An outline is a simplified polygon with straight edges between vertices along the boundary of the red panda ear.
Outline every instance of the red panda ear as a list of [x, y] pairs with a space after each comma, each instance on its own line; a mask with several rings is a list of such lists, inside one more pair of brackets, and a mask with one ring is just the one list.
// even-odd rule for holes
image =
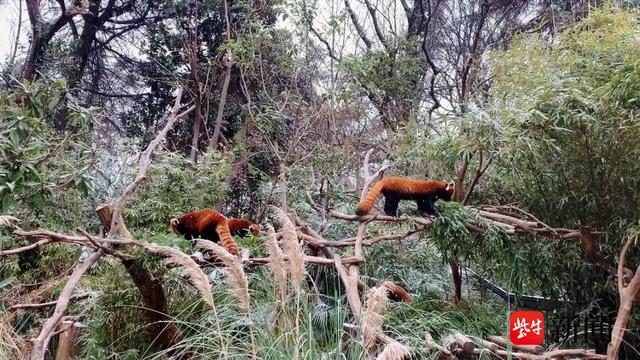
[[179, 219], [177, 218], [173, 218], [172, 220], [171, 218], [170, 224], [172, 229], [175, 233], [179, 233], [177, 227], [180, 223]]

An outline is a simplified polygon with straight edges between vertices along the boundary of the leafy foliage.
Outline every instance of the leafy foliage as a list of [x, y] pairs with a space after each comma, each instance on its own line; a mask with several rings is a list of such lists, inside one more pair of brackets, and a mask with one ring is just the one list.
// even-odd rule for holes
[[178, 154], [172, 153], [165, 153], [152, 165], [147, 175], [152, 181], [139, 189], [135, 197], [134, 205], [126, 215], [130, 225], [134, 229], [139, 228], [148, 231], [168, 230], [168, 221], [175, 216], [186, 212], [204, 208], [211, 208], [223, 199], [226, 190], [224, 181], [230, 170], [230, 166], [220, 153], [212, 151], [204, 155], [199, 163], [194, 164]]
[[23, 201], [34, 207], [40, 209], [45, 205], [48, 198], [54, 190], [72, 187], [78, 189], [86, 194], [91, 190], [91, 179], [85, 174], [91, 166], [91, 160], [95, 155], [96, 150], [91, 144], [88, 130], [93, 118], [91, 111], [77, 107], [68, 116], [70, 124], [80, 130], [75, 132], [57, 132], [52, 128], [53, 118], [65, 88], [65, 82], [60, 80], [47, 85], [43, 83], [25, 83], [21, 89], [1, 94], [0, 106], [0, 212], [7, 212], [19, 202]]

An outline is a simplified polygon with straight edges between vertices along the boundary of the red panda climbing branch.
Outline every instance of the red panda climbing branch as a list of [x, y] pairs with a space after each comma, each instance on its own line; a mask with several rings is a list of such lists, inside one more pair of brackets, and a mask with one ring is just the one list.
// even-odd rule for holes
[[369, 191], [366, 197], [357, 205], [356, 215], [365, 215], [370, 212], [381, 193], [385, 196], [384, 212], [390, 216], [397, 216], [398, 205], [400, 200], [414, 200], [416, 201], [419, 212], [425, 212], [429, 214], [435, 214], [436, 210], [434, 204], [436, 200], [441, 199], [447, 201], [451, 200], [454, 193], [454, 185], [445, 181], [411, 179], [399, 177], [388, 177], [377, 182]]
[[238, 255], [238, 249], [237, 245], [233, 239], [230, 231], [227, 218], [223, 215], [211, 209], [205, 209], [197, 211], [190, 212], [177, 217], [170, 221], [171, 227], [175, 233], [183, 235], [188, 240], [195, 238], [201, 238], [221, 243], [231, 254]]
[[260, 226], [247, 220], [243, 219], [233, 218], [228, 218], [228, 226], [230, 231], [232, 235], [236, 236], [247, 236], [250, 232], [255, 236], [260, 236]]

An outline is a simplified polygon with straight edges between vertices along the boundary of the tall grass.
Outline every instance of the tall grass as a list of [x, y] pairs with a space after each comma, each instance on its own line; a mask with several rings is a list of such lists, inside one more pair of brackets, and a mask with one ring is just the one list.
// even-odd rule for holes
[[24, 359], [28, 358], [29, 348], [27, 341], [16, 333], [12, 325], [12, 320], [10, 314], [5, 313], [0, 315], [0, 359]]

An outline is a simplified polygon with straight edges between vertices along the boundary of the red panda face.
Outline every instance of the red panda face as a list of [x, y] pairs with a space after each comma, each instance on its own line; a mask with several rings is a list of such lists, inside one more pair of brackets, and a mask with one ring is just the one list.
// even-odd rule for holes
[[452, 181], [447, 183], [447, 186], [445, 190], [446, 193], [449, 194], [449, 199], [446, 200], [450, 200], [451, 196], [452, 198], [455, 192], [455, 183]]
[[177, 218], [173, 218], [172, 220], [171, 218], [170, 224], [172, 231], [177, 234], [181, 234], [180, 233], [178, 229], [178, 225], [180, 224], [180, 222]]
[[260, 232], [260, 230], [259, 225], [255, 224], [253, 224], [249, 226], [249, 229], [254, 236], [259, 236]]

